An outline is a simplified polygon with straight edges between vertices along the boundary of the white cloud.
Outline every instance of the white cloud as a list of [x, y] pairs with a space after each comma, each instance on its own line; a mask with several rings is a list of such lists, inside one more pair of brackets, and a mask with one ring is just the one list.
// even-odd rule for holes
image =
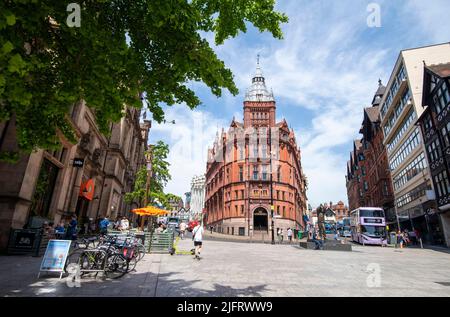
[[165, 191], [176, 194], [183, 197], [184, 193], [190, 190], [190, 183], [193, 176], [206, 173], [207, 151], [208, 147], [212, 145], [218, 128], [229, 125], [228, 119], [224, 120], [214, 117], [211, 113], [198, 109], [194, 111], [189, 110], [186, 106], [173, 106], [166, 109], [166, 118], [169, 120], [175, 120], [176, 124], [154, 124], [150, 134], [150, 142], [154, 143], [160, 139], [169, 144], [170, 151], [168, 161], [171, 164], [170, 171], [172, 178], [167, 185]]

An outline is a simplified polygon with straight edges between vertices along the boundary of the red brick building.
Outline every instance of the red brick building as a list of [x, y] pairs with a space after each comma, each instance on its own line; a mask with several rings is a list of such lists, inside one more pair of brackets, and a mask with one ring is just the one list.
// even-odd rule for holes
[[306, 211], [306, 179], [302, 170], [301, 155], [294, 133], [288, 126], [286, 120], [276, 123], [276, 104], [272, 93], [267, 90], [261, 69], [258, 64], [256, 73], [252, 80], [252, 85], [247, 91], [244, 103], [244, 119], [243, 123], [233, 119], [227, 132], [223, 131], [217, 134], [213, 147], [208, 150], [208, 159], [206, 175], [205, 219], [207, 226], [213, 226], [215, 231], [232, 235], [250, 235], [267, 234], [271, 231], [272, 207], [274, 212], [274, 228], [298, 228], [303, 225], [303, 215]]
[[379, 207], [385, 209], [387, 217], [395, 216], [393, 190], [386, 149], [383, 144], [384, 136], [380, 124], [380, 111], [379, 107], [381, 99], [385, 91], [385, 89], [380, 80], [378, 89], [372, 101], [372, 106], [364, 109], [364, 118], [360, 132], [364, 137], [359, 141], [355, 142], [353, 156], [348, 163], [347, 180], [347, 187], [350, 211], [360, 207]]
[[365, 194], [364, 187], [366, 183], [368, 187], [366, 174], [366, 170], [364, 158], [364, 151], [362, 143], [362, 140], [355, 140], [353, 143], [353, 150], [350, 154], [350, 158], [347, 164], [347, 172], [346, 181], [347, 193], [349, 204], [349, 209], [352, 210], [365, 205]]
[[349, 217], [349, 210], [347, 206], [345, 206], [344, 202], [340, 201], [338, 203], [334, 205], [330, 202], [331, 209], [332, 209], [335, 214], [336, 220], [337, 221], [339, 221], [346, 217]]

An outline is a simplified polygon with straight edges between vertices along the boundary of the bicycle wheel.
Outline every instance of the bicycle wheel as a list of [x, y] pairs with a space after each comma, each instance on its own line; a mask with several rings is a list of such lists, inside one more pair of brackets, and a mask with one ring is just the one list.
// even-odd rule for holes
[[130, 259], [129, 260], [127, 273], [131, 271], [135, 270], [136, 266], [138, 261], [136, 257], [134, 257]]
[[125, 257], [119, 254], [110, 254], [106, 259], [105, 272], [106, 276], [113, 279], [119, 278], [126, 274], [127, 273], [129, 268], [129, 264]]
[[135, 249], [135, 252], [137, 261], [140, 261], [145, 255], [145, 246], [141, 244], [138, 244]]

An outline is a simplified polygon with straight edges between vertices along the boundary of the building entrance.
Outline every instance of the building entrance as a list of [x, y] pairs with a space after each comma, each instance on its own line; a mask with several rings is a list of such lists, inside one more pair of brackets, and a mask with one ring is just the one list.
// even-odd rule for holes
[[268, 213], [265, 209], [260, 207], [261, 208], [257, 208], [254, 212], [254, 214], [253, 225], [254, 231], [268, 231]]

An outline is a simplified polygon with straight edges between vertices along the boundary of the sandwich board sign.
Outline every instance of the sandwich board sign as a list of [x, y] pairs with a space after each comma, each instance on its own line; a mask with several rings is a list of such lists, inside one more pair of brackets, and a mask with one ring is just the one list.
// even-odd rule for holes
[[71, 244], [72, 240], [49, 240], [40, 268], [39, 272], [38, 277], [39, 278], [41, 272], [45, 271], [48, 272], [56, 272], [60, 273], [60, 280], [64, 272], [66, 260], [70, 249]]

